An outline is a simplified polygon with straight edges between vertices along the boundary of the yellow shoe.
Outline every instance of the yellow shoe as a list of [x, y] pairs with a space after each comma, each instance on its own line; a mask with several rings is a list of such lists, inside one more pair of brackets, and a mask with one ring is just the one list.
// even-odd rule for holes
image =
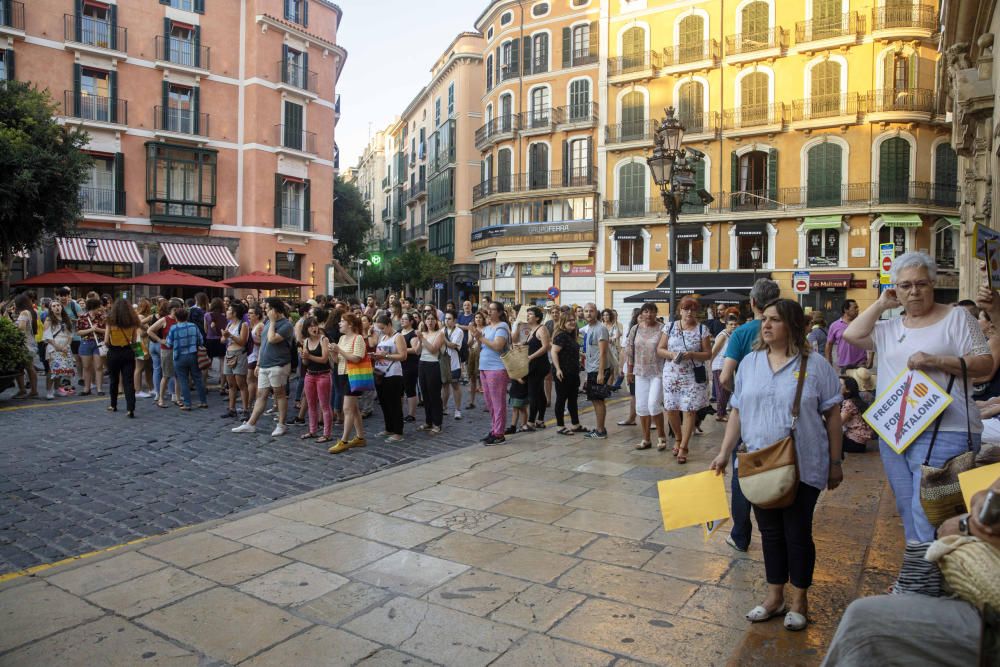
[[328, 452], [332, 454], [337, 454], [345, 451], [350, 448], [349, 443], [343, 440], [338, 440], [335, 445], [329, 448]]
[[367, 442], [365, 438], [361, 437], [355, 437], [347, 443], [348, 447], [362, 447], [366, 446]]

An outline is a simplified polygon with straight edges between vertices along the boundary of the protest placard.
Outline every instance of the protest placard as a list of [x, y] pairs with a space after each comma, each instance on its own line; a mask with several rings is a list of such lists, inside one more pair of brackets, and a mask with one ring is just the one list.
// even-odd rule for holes
[[921, 371], [906, 369], [894, 379], [882, 394], [878, 396], [863, 416], [881, 438], [897, 453], [902, 453], [936, 418], [952, 401], [952, 397], [939, 386], [927, 375]]
[[966, 505], [966, 509], [971, 511], [971, 497], [980, 491], [990, 488], [995, 481], [1000, 477], [1000, 463], [995, 463], [990, 465], [982, 466], [959, 474], [958, 479]]
[[706, 539], [720, 525], [721, 521], [730, 517], [729, 505], [725, 490], [725, 477], [712, 471], [706, 471], [681, 477], [658, 482], [659, 500], [665, 531], [669, 531], [690, 526], [701, 525], [706, 533]]

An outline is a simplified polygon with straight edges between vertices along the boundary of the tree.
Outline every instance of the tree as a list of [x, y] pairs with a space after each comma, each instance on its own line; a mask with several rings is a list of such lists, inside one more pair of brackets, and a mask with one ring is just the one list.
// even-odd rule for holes
[[354, 259], [364, 255], [367, 237], [372, 227], [370, 210], [357, 187], [352, 183], [346, 182], [338, 175], [334, 182], [334, 229], [338, 242], [333, 251], [334, 258], [346, 266], [352, 265]]
[[67, 127], [56, 122], [57, 106], [47, 92], [24, 82], [0, 82], [0, 281], [4, 295], [8, 293], [10, 265], [15, 255], [35, 249], [47, 239], [72, 233], [81, 214], [79, 192], [93, 160], [80, 149], [88, 144], [89, 136], [80, 129]]
[[422, 290], [429, 289], [435, 281], [445, 281], [450, 269], [450, 264], [448, 260], [437, 255], [422, 251], [410, 246], [402, 253], [389, 260], [389, 266], [386, 275], [389, 284], [394, 287], [401, 287], [407, 284], [413, 288]]

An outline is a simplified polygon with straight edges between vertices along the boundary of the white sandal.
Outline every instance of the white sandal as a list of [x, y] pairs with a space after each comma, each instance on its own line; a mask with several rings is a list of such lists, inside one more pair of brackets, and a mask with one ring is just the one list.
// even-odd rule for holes
[[800, 631], [806, 628], [808, 622], [806, 617], [803, 615], [793, 611], [788, 611], [786, 615], [785, 614], [784, 625], [785, 629], [792, 631]]
[[778, 616], [788, 613], [787, 606], [783, 605], [778, 609], [773, 612], [769, 612], [763, 605], [758, 605], [746, 614], [746, 618], [752, 623], [757, 623], [767, 621]]

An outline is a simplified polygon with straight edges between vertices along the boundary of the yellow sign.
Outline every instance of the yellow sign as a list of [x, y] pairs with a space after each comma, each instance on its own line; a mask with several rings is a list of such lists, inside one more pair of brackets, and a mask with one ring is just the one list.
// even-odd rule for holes
[[976, 468], [959, 474], [958, 478], [967, 509], [971, 511], [971, 500], [974, 495], [979, 492], [990, 488], [997, 479], [1000, 478], [1000, 462], [990, 465]]
[[665, 532], [690, 526], [702, 525], [708, 534], [720, 525], [722, 520], [730, 517], [729, 505], [725, 490], [725, 477], [710, 470], [673, 479], [658, 481], [659, 500]]
[[913, 371], [906, 369], [889, 384], [889, 388], [878, 396], [863, 416], [881, 438], [897, 453], [901, 454], [937, 417], [954, 400], [927, 375], [920, 371]]

